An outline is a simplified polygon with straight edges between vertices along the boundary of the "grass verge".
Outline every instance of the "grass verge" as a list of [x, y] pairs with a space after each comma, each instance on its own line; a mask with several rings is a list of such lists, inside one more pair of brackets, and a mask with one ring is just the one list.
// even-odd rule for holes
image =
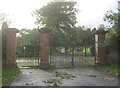
[[39, 66], [39, 63], [38, 62], [30, 61], [32, 62], [27, 61], [29, 62], [17, 62], [17, 66], [19, 67], [26, 66]]
[[103, 71], [112, 73], [112, 74], [116, 75], [120, 75], [120, 66], [116, 65], [96, 65], [96, 69], [97, 68]]
[[2, 71], [2, 86], [8, 86], [12, 83], [15, 78], [20, 72], [19, 68], [3, 68]]

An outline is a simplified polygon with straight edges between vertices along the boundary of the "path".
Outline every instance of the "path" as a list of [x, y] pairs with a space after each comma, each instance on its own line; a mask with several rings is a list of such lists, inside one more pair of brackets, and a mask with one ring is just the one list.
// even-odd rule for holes
[[[40, 69], [21, 69], [21, 72], [23, 73], [19, 74], [19, 75], [11, 85], [12, 86], [45, 86], [47, 85], [43, 82], [41, 81], [44, 81], [48, 79], [55, 78], [56, 78], [54, 74], [56, 71], [60, 71], [64, 72], [63, 71], [68, 73], [72, 73], [72, 74], [76, 75], [76, 78], [72, 79], [74, 80], [68, 79], [61, 79], [62, 83], [61, 86], [118, 86], [118, 80], [117, 76], [115, 76], [109, 73], [102, 72], [93, 68], [89, 67], [91, 68], [78, 68], [70, 69], [72, 68], [64, 69], [49, 70], [45, 71]], [[104, 80], [104, 77], [113, 77], [113, 79], [111, 80]], [[96, 77], [92, 77], [89, 75], [93, 74], [97, 76]]]

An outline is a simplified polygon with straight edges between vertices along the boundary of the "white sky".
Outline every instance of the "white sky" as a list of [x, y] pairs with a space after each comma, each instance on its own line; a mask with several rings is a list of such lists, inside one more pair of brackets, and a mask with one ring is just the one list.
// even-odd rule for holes
[[[10, 27], [14, 27], [18, 29], [25, 28], [35, 28], [38, 26], [34, 24], [35, 20], [35, 17], [32, 17], [31, 13], [34, 12], [32, 11], [39, 8], [51, 1], [52, 0], [0, 0], [0, 12], [3, 12], [9, 15], [8, 16], [7, 18], [11, 21]], [[79, 24], [80, 26], [85, 25], [87, 27], [96, 27], [101, 24], [104, 23], [102, 24], [106, 23], [103, 21], [104, 13], [105, 15], [106, 11], [111, 10], [116, 10], [118, 6], [117, 1], [118, 0], [74, 0], [72, 1], [77, 1], [77, 7], [79, 11], [79, 13], [77, 15], [78, 26]]]

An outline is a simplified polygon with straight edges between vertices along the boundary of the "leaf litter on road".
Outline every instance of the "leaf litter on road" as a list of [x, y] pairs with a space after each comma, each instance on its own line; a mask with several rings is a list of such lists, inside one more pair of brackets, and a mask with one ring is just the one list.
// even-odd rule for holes
[[25, 85], [33, 85], [34, 83], [30, 81], [31, 82], [26, 82]]
[[91, 74], [88, 76], [92, 77], [96, 77], [96, 75], [95, 74]]
[[49, 86], [59, 86], [61, 84], [60, 80], [56, 79], [47, 79], [49, 80], [41, 81], [47, 84]]
[[102, 79], [107, 80], [113, 80], [115, 78], [111, 77], [105, 77]]
[[76, 77], [76, 76], [72, 74], [68, 74], [67, 72], [57, 72], [59, 71], [55, 72], [55, 76], [58, 77], [59, 77], [61, 78], [59, 79], [55, 78], [57, 79], [50, 79], [42, 81], [43, 82], [47, 84], [49, 86], [57, 86], [61, 85], [61, 83], [60, 79], [64, 79], [69, 79], [74, 80], [72, 79]]
[[55, 76], [58, 77], [60, 77], [62, 79], [71, 79], [76, 78], [76, 76], [72, 74], [68, 74], [67, 72], [55, 72]]

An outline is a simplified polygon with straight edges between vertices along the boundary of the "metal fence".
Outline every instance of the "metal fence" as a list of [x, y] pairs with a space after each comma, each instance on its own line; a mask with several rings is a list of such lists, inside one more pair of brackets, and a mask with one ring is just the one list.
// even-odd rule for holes
[[[73, 53], [69, 50], [66, 51], [66, 53], [64, 49], [61, 49], [64, 51], [60, 51], [59, 49], [54, 50], [50, 51], [49, 60], [50, 65], [52, 65], [56, 67], [62, 67], [77, 66], [89, 66], [94, 65], [95, 58], [93, 58], [95, 57], [91, 55], [90, 52], [85, 54], [83, 51], [80, 51], [74, 50], [74, 54], [71, 54]], [[36, 49], [38, 51], [33, 52], [35, 51], [29, 52], [27, 51], [27, 47], [25, 52], [25, 49], [23, 53], [24, 55], [21, 57], [17, 57], [17, 61], [16, 59], [17, 65], [19, 67], [32, 67], [30, 66], [38, 67], [40, 64], [40, 59], [41, 59], [39, 55], [39, 51], [40, 50]]]
[[58, 56], [51, 56], [50, 60], [50, 64], [55, 66], [58, 67], [63, 67], [76, 66], [90, 66], [94, 65], [94, 57], [90, 56], [85, 57], [83, 56], [75, 56], [73, 57], [69, 55], [60, 55]]
[[51, 65], [53, 65], [57, 67], [62, 67], [77, 66], [89, 66], [94, 65], [95, 57], [94, 59], [94, 55], [93, 57], [92, 54], [89, 47], [88, 49], [87, 47], [86, 51], [85, 48], [81, 48], [77, 49], [79, 48], [74, 49], [74, 51], [72, 51], [72, 48], [65, 49], [64, 47], [58, 47], [56, 48], [52, 47], [50, 55], [50, 59], [49, 60]]
[[39, 66], [39, 61], [40, 63], [39, 57], [20, 57], [22, 58], [17, 58], [16, 62], [18, 67], [34, 67], [32, 66], [37, 67]]

